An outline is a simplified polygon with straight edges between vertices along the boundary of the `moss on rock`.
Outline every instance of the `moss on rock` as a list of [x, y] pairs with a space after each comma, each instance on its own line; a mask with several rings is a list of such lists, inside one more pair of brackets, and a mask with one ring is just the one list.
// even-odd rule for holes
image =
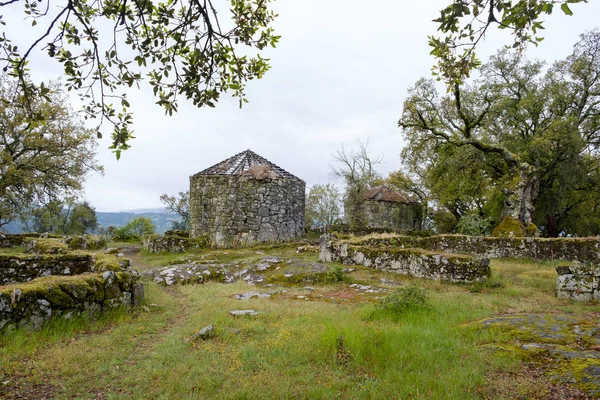
[[497, 237], [524, 237], [528, 236], [526, 233], [526, 229], [520, 221], [510, 216], [506, 216], [498, 226], [492, 231], [492, 236]]

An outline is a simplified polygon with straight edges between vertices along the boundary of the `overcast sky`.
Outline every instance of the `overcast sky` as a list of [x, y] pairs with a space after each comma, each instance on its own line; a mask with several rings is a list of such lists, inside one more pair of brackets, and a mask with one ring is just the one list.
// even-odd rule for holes
[[[161, 206], [159, 195], [187, 190], [191, 175], [248, 148], [306, 181], [307, 186], [332, 181], [330, 170], [331, 156], [342, 144], [350, 148], [359, 140], [369, 140], [373, 155], [384, 159], [378, 170], [383, 174], [401, 168], [399, 156], [403, 143], [401, 132], [396, 126], [407, 90], [420, 77], [429, 75], [433, 63], [426, 37], [435, 33], [436, 25], [432, 21], [450, 0], [407, 1], [381, 0], [366, 1], [344, 0], [279, 0], [272, 4], [279, 16], [275, 24], [276, 31], [282, 38], [277, 48], [268, 52], [272, 68], [263, 79], [250, 82], [247, 91], [248, 104], [239, 110], [237, 100], [224, 96], [215, 109], [197, 109], [181, 100], [179, 112], [169, 118], [157, 105], [148, 86], [128, 95], [134, 114], [135, 139], [118, 162], [110, 150], [110, 127], [106, 126], [104, 139], [100, 140], [98, 156], [105, 169], [105, 176], [93, 175], [88, 178], [84, 197], [99, 211], [114, 211]], [[528, 48], [528, 55], [551, 62], [567, 56], [580, 34], [599, 25], [600, 2], [593, 1], [589, 4], [572, 5], [574, 16], [566, 17], [558, 10], [546, 21], [545, 40], [538, 48]], [[42, 54], [32, 57], [32, 76], [39, 80], [60, 77], [60, 67]], [[483, 60], [511, 40], [506, 33], [494, 29], [477, 50]], [[5, 19], [22, 18], [22, 14], [8, 10]], [[29, 32], [23, 31], [22, 41], [33, 37]]]

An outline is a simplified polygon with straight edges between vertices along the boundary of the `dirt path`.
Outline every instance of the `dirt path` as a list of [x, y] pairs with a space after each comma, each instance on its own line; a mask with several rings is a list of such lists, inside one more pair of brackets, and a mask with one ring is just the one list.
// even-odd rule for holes
[[143, 262], [142, 258], [139, 254], [142, 246], [133, 246], [120, 249], [125, 256], [131, 260], [131, 267], [138, 271], [143, 271], [155, 268], [154, 267]]

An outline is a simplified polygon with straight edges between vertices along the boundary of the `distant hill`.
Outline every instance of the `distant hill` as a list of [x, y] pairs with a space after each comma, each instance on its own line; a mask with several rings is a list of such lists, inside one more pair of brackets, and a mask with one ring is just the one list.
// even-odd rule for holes
[[146, 212], [139, 210], [133, 210], [126, 212], [96, 212], [99, 227], [106, 228], [109, 226], [121, 227], [126, 225], [131, 220], [138, 217], [146, 217], [151, 219], [156, 228], [156, 232], [161, 234], [171, 228], [173, 221], [180, 219], [176, 214], [168, 213], [163, 210], [160, 212]]
[[[166, 212], [163, 208], [151, 208], [149, 209], [141, 209], [119, 212], [96, 212], [99, 227], [106, 228], [109, 226], [121, 227], [126, 225], [131, 220], [138, 217], [147, 217], [151, 219], [156, 228], [156, 232], [162, 234], [167, 230], [171, 228], [172, 222], [180, 218], [175, 214]], [[24, 232], [21, 222], [17, 221], [4, 226], [4, 230], [10, 233], [20, 233]]]

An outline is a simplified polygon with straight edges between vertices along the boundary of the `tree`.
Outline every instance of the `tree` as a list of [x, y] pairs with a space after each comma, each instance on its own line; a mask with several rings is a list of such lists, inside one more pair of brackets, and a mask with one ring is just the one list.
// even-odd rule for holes
[[69, 199], [65, 202], [53, 202], [41, 207], [33, 209], [28, 217], [23, 220], [24, 224], [29, 230], [42, 233], [46, 232], [51, 233], [69, 235], [81, 235], [95, 232], [98, 227], [97, 218], [94, 208], [86, 201], [80, 203], [76, 202], [72, 199]]
[[[27, 80], [27, 66], [33, 51], [41, 49], [63, 66], [67, 89], [77, 91], [85, 105], [83, 109], [87, 118], [98, 118], [113, 125], [112, 148], [119, 157], [122, 150], [129, 148], [129, 139], [133, 138], [131, 128], [132, 116], [126, 96], [122, 91], [143, 81], [145, 74], [158, 103], [170, 115], [177, 110], [180, 97], [191, 100], [194, 105], [214, 107], [222, 93], [229, 92], [240, 99], [240, 106], [245, 100], [245, 85], [250, 80], [261, 77], [269, 68], [268, 60], [261, 57], [247, 55], [253, 49], [262, 50], [269, 46], [275, 47], [279, 37], [274, 34], [271, 24], [276, 16], [268, 7], [270, 0], [230, 0], [230, 21], [217, 18], [217, 12], [227, 13], [211, 0], [194, 0], [155, 2], [144, 0], [116, 0], [89, 2], [78, 0], [65, 0], [60, 4], [51, 3], [53, 12], [49, 12], [51, 0], [7, 0], [0, 3], [0, 7], [22, 8], [24, 16], [34, 25], [42, 24], [44, 33], [22, 51], [11, 41], [23, 26], [16, 25], [11, 33], [10, 26], [19, 22], [0, 17], [0, 24], [7, 26], [0, 36], [0, 63], [9, 74], [18, 78], [26, 103], [45, 94], [46, 87], [35, 85]], [[36, 120], [41, 117], [30, 107], [30, 119]]]
[[428, 212], [430, 197], [431, 194], [426, 186], [424, 185], [422, 177], [419, 175], [422, 171], [417, 167], [412, 171], [404, 171], [400, 170], [390, 172], [385, 179], [376, 179], [373, 184], [376, 186], [386, 186], [401, 193], [405, 193], [414, 198], [418, 199], [422, 207], [423, 212], [422, 215], [421, 227], [428, 227], [429, 216]]
[[185, 231], [189, 230], [190, 214], [189, 195], [189, 191], [184, 192], [179, 192], [178, 197], [174, 196], [171, 196], [166, 193], [160, 196], [160, 201], [164, 204], [166, 209], [171, 212], [177, 214], [181, 219], [173, 223], [173, 229]]
[[431, 54], [437, 58], [437, 64], [433, 73], [448, 83], [450, 88], [468, 78], [473, 69], [479, 67], [480, 63], [475, 54], [475, 48], [484, 37], [490, 27], [495, 26], [501, 29], [510, 29], [514, 37], [513, 48], [523, 48], [528, 42], [537, 45], [544, 39], [538, 35], [538, 31], [544, 29], [542, 17], [553, 13], [555, 5], [559, 5], [563, 13], [569, 16], [573, 14], [568, 4], [587, 2], [586, 0], [454, 0], [448, 6], [441, 10], [440, 15], [434, 22], [439, 24], [438, 30], [442, 33], [442, 37], [429, 36], [429, 44], [432, 49]]
[[354, 231], [360, 231], [366, 228], [367, 223], [363, 208], [364, 201], [363, 197], [366, 190], [370, 188], [375, 180], [379, 178], [379, 174], [375, 171], [374, 166], [380, 163], [382, 159], [374, 159], [369, 153], [368, 143], [363, 143], [359, 141], [357, 150], [353, 150], [347, 151], [343, 146], [332, 156], [335, 164], [331, 166], [332, 171], [335, 176], [343, 179], [345, 183], [345, 194], [344, 205], [345, 217], [350, 226], [350, 229]]
[[321, 228], [326, 232], [332, 225], [339, 221], [341, 212], [341, 196], [336, 186], [328, 183], [324, 185], [317, 184], [311, 187], [306, 199], [306, 213], [305, 211], [306, 226], [310, 227], [315, 226]]
[[[53, 203], [62, 205], [64, 198], [76, 196], [81, 192], [86, 175], [91, 171], [102, 172], [102, 167], [96, 163], [96, 143], [93, 132], [84, 128], [81, 121], [66, 104], [66, 100], [58, 84], [50, 84], [47, 96], [50, 100], [41, 97], [27, 98], [19, 86], [4, 75], [0, 75], [0, 227], [17, 218], [27, 209]], [[28, 115], [28, 107], [40, 116], [40, 120], [31, 120]]]
[[[487, 169], [481, 171], [502, 189], [504, 201], [502, 216], [518, 220], [526, 227], [533, 221], [537, 196], [556, 186], [556, 177], [563, 171], [581, 167], [579, 175], [585, 181], [592, 179], [600, 142], [600, 31], [596, 30], [583, 35], [568, 58], [555, 64], [544, 73], [542, 63], [526, 60], [518, 54], [502, 51], [481, 69], [481, 79], [471, 84], [456, 84], [451, 94], [440, 97], [432, 81], [420, 80], [411, 91], [399, 124], [410, 143], [403, 155], [416, 159], [413, 163], [432, 161], [431, 154], [441, 154], [447, 158], [448, 149], [469, 149], [478, 151]], [[457, 170], [468, 170], [467, 164], [459, 162]]]
[[134, 239], [141, 240], [146, 235], [151, 234], [155, 232], [155, 227], [151, 219], [147, 217], [136, 217], [127, 223], [127, 225], [123, 227], [117, 229], [113, 237], [118, 240], [130, 240]]

